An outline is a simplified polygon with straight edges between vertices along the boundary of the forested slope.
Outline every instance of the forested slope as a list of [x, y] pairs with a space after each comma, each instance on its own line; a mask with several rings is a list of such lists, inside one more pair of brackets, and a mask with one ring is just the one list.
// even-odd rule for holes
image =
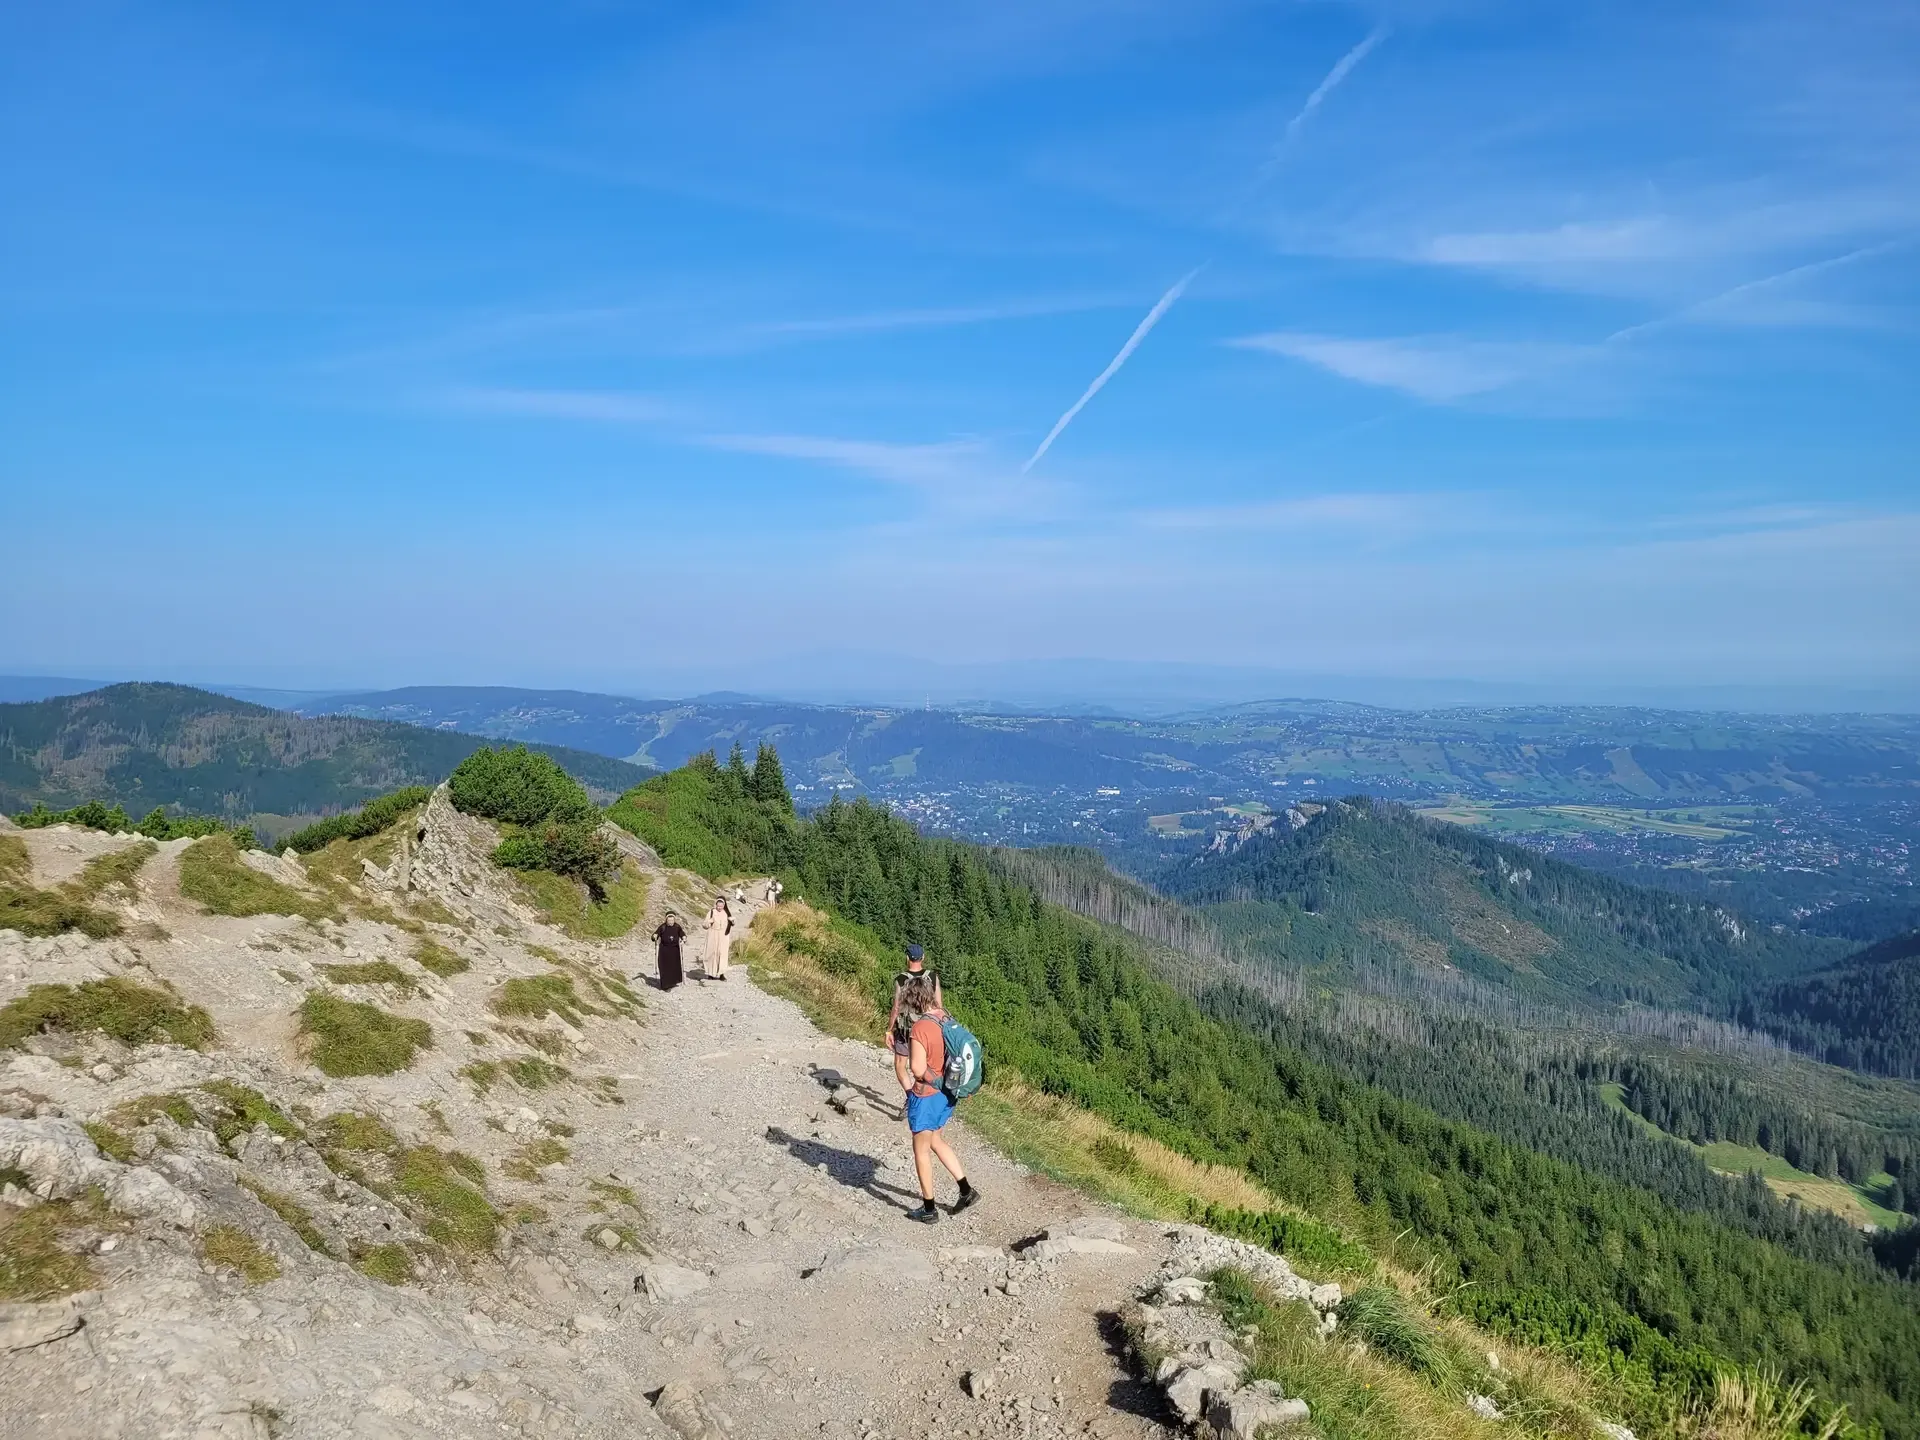
[[[1444, 1077], [1433, 1076], [1429, 1105], [1403, 1098], [1319, 1053], [1256, 995], [1229, 988], [1190, 998], [1156, 976], [1137, 942], [1046, 902], [968, 845], [924, 839], [907, 824], [865, 804], [831, 805], [806, 822], [787, 819], [778, 799], [750, 794], [750, 772], [710, 764], [646, 783], [613, 813], [641, 811], [670, 863], [712, 833], [723, 864], [783, 872], [791, 889], [858, 926], [882, 952], [913, 938], [931, 947], [959, 1014], [982, 1035], [993, 1064], [1197, 1158], [1241, 1166], [1273, 1192], [1432, 1275], [1449, 1305], [1487, 1325], [1578, 1355], [1638, 1388], [1648, 1424], [1729, 1362], [1780, 1367], [1892, 1436], [1920, 1436], [1920, 1309], [1914, 1288], [1877, 1267], [1864, 1244], [1828, 1225], [1802, 1225], [1758, 1186], [1685, 1196], [1696, 1177], [1628, 1183], [1623, 1166], [1576, 1161], [1572, 1143], [1551, 1135], [1502, 1134], [1437, 1113], [1452, 1106]], [[689, 806], [703, 807], [714, 824], [684, 822]]]
[[1752, 992], [1741, 1000], [1734, 1012], [1739, 1023], [1771, 1033], [1801, 1051], [1834, 1064], [1888, 1076], [1920, 1079], [1920, 930], [1878, 943], [1831, 967]]
[[1243, 950], [1287, 965], [1339, 969], [1374, 966], [1430, 973], [1461, 973], [1529, 995], [1561, 1001], [1635, 999], [1668, 1004], [1728, 1000], [1757, 980], [1805, 971], [1833, 958], [1844, 948], [1839, 942], [1771, 930], [1712, 904], [1615, 880], [1452, 825], [1426, 820], [1399, 806], [1357, 796], [1326, 807], [1297, 829], [1278, 824], [1234, 849], [1182, 861], [1156, 878], [1159, 889], [1199, 910]]
[[[340, 811], [406, 785], [436, 783], [484, 742], [477, 737], [389, 722], [337, 717], [310, 719], [180, 685], [124, 684], [33, 703], [0, 705], [0, 809], [19, 811], [39, 801], [58, 809], [97, 799], [141, 815], [157, 805], [237, 819], [258, 816], [309, 816]], [[598, 755], [547, 747], [543, 748], [582, 782], [605, 793], [617, 793], [635, 783], [636, 767]]]

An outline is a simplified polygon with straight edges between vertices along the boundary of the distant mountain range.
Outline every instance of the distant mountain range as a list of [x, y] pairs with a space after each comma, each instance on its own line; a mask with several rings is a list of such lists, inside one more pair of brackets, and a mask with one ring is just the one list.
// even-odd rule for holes
[[1920, 718], [1859, 716], [1804, 718], [1673, 712], [1586, 706], [1404, 711], [1337, 702], [1273, 701], [1183, 720], [831, 707], [715, 695], [667, 702], [581, 692], [469, 687], [421, 687], [326, 698], [300, 708], [562, 745], [670, 768], [703, 749], [776, 743], [802, 798], [832, 788], [929, 790], [946, 785], [1015, 785], [1142, 792], [1309, 784], [1413, 797], [1445, 794], [1558, 802], [1705, 803], [1797, 797], [1854, 798], [1920, 794]]
[[[347, 808], [402, 785], [438, 782], [485, 740], [477, 737], [351, 717], [310, 718], [179, 685], [127, 684], [28, 703], [0, 704], [0, 808], [17, 812], [39, 802], [62, 809], [94, 798], [118, 804], [134, 815], [158, 805], [252, 822], [269, 835], [294, 828], [298, 820]], [[639, 767], [595, 753], [539, 745], [591, 789], [609, 798], [646, 776]]]

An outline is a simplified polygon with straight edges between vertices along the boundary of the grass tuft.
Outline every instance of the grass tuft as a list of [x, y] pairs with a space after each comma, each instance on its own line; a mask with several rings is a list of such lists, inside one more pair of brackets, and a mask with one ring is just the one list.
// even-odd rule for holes
[[130, 1045], [168, 1042], [203, 1050], [214, 1038], [213, 1023], [203, 1008], [179, 1005], [169, 994], [116, 976], [77, 985], [53, 984], [36, 985], [0, 1009], [0, 1048], [16, 1046], [31, 1035], [58, 1031], [70, 1033], [101, 1032]]
[[297, 1138], [302, 1131], [295, 1122], [257, 1090], [228, 1080], [216, 1079], [202, 1083], [200, 1090], [217, 1102], [210, 1117], [214, 1132], [224, 1146], [238, 1136], [251, 1132], [256, 1124], [265, 1124], [272, 1133], [287, 1138]]
[[122, 1164], [130, 1164], [135, 1160], [135, 1154], [131, 1140], [119, 1130], [104, 1122], [83, 1122], [82, 1128], [103, 1155]]
[[409, 1068], [419, 1050], [432, 1047], [432, 1031], [428, 1022], [389, 1014], [372, 1005], [347, 1001], [324, 991], [310, 992], [299, 1011], [302, 1032], [313, 1039], [312, 1061], [323, 1073], [335, 1077], [388, 1074]]
[[1452, 1359], [1431, 1329], [1398, 1290], [1382, 1283], [1363, 1287], [1342, 1301], [1338, 1314], [1346, 1333], [1438, 1385], [1447, 1386], [1455, 1379]]
[[370, 1247], [356, 1258], [355, 1266], [360, 1272], [389, 1285], [398, 1286], [410, 1282], [414, 1277], [413, 1259], [405, 1246], [397, 1243], [390, 1243]]
[[563, 1162], [569, 1158], [569, 1149], [558, 1140], [550, 1137], [542, 1137], [521, 1145], [515, 1155], [502, 1164], [502, 1172], [512, 1178], [529, 1183], [537, 1183], [541, 1178], [538, 1172], [542, 1166]]
[[489, 1252], [495, 1244], [499, 1218], [480, 1187], [483, 1171], [474, 1157], [420, 1145], [402, 1153], [395, 1166], [395, 1189], [422, 1223], [422, 1228], [432, 1238], [455, 1249], [471, 1253]]
[[307, 1210], [290, 1197], [270, 1189], [249, 1177], [242, 1175], [238, 1181], [294, 1231], [308, 1248], [320, 1254], [329, 1256], [333, 1253], [326, 1239]]
[[210, 1227], [202, 1237], [202, 1252], [209, 1263], [237, 1270], [252, 1284], [260, 1284], [278, 1277], [281, 1272], [277, 1261], [243, 1230], [236, 1226], [223, 1224]]
[[531, 1091], [549, 1087], [571, 1078], [571, 1071], [535, 1055], [528, 1055], [504, 1062], [503, 1070], [521, 1088]]
[[339, 985], [388, 984], [410, 993], [418, 991], [418, 984], [413, 977], [387, 960], [347, 964], [320, 964], [315, 967], [329, 982]]
[[299, 891], [247, 866], [230, 836], [218, 833], [193, 842], [179, 856], [179, 881], [182, 894], [202, 905], [210, 913], [239, 917], [286, 915], [318, 919], [336, 914], [332, 902]]
[[30, 936], [49, 936], [76, 930], [93, 938], [106, 938], [121, 933], [123, 926], [118, 916], [91, 908], [86, 902], [104, 883], [91, 892], [84, 888], [88, 882], [86, 871], [75, 881], [46, 891], [31, 885], [31, 858], [22, 838], [12, 835], [0, 835], [0, 929], [11, 929]]
[[489, 1003], [495, 1013], [504, 1017], [543, 1018], [550, 1014], [556, 1015], [577, 1028], [581, 1023], [581, 1003], [569, 976], [563, 974], [515, 978], [507, 981]]
[[546, 922], [576, 940], [615, 939], [631, 932], [645, 910], [648, 890], [647, 878], [628, 860], [614, 879], [605, 887], [603, 900], [595, 900], [583, 882], [540, 869], [511, 871], [521, 898]]
[[94, 1287], [97, 1279], [87, 1261], [62, 1243], [68, 1232], [93, 1228], [106, 1220], [105, 1200], [96, 1191], [73, 1201], [50, 1201], [24, 1211], [0, 1206], [0, 1302], [37, 1302], [50, 1300]]
[[461, 955], [427, 937], [419, 937], [415, 939], [413, 959], [431, 973], [443, 979], [448, 979], [471, 969], [471, 962]]

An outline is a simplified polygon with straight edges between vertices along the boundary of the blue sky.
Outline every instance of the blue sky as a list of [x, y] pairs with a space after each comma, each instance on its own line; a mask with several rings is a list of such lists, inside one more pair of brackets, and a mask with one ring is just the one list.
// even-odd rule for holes
[[[74, 3], [0, 11], [0, 474], [7, 534], [0, 669], [325, 685], [463, 682], [756, 688], [828, 651], [883, 678], [894, 656], [961, 665], [1071, 657], [1570, 684], [1876, 683], [1920, 674], [1920, 11], [1907, 4], [1379, 4], [1019, 0], [1015, 3], [121, 6]], [[1031, 467], [1041, 441], [1158, 307], [1156, 323]]]

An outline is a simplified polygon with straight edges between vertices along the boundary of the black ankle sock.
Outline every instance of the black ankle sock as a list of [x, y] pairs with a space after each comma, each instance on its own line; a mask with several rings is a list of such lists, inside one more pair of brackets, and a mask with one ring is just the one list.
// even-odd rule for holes
[[969, 1180], [964, 1177], [958, 1181], [959, 1192], [963, 1195], [971, 1193], [973, 1188]]

